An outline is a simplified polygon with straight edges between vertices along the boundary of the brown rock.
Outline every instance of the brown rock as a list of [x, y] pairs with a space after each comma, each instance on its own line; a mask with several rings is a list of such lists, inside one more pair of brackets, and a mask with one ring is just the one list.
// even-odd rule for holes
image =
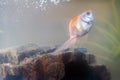
[[[10, 63], [4, 64], [2, 66], [2, 72], [4, 76], [4, 80], [110, 80], [110, 73], [106, 67], [105, 65], [97, 65], [97, 63], [95, 61], [95, 56], [91, 54], [85, 54], [80, 52], [74, 51], [76, 52], [68, 52], [66, 51], [61, 54], [55, 55], [48, 54], [38, 55], [36, 57], [26, 58], [25, 61], [21, 62], [21, 64], [14, 64], [14, 65]], [[90, 65], [94, 63], [94, 67], [93, 65]], [[27, 59], [29, 60], [26, 60]]]

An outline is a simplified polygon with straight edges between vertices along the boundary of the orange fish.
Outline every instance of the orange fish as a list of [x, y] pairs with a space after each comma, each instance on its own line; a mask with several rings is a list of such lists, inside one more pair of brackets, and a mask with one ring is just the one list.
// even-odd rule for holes
[[93, 16], [92, 10], [89, 10], [85, 12], [80, 15], [77, 16], [72, 19], [71, 20], [69, 24], [69, 26], [70, 38], [71, 38], [75, 37], [80, 36], [78, 37], [83, 36], [87, 33], [88, 33], [91, 28], [93, 24], [94, 17]]
[[70, 48], [76, 43], [77, 39], [83, 36], [89, 32], [93, 24], [94, 18], [92, 11], [93, 10], [89, 10], [71, 19], [70, 23], [69, 24], [69, 28], [70, 38], [60, 47], [56, 50], [55, 51], [54, 53], [59, 53], [57, 52], [63, 51]]

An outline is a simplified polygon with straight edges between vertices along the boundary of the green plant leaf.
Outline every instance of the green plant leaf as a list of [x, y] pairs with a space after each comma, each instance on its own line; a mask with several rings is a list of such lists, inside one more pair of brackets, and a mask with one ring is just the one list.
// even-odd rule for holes
[[114, 63], [114, 61], [110, 58], [109, 57], [98, 54], [95, 54], [97, 57], [105, 61], [108, 61]]
[[115, 24], [120, 30], [120, 26], [119, 28], [120, 24], [120, 20], [117, 9], [115, 5], [115, 0], [112, 0], [112, 7], [114, 19], [115, 20]]
[[116, 26], [112, 24], [112, 23], [108, 21], [103, 18], [101, 20], [104, 24], [108, 25], [108, 29], [109, 28], [117, 34], [119, 34], [119, 32]]
[[114, 37], [116, 36], [107, 31], [103, 28], [99, 27], [96, 27], [97, 30], [101, 32], [104, 36], [110, 39], [112, 39], [113, 43], [118, 44], [120, 44], [120, 43], [116, 37]]
[[95, 42], [89, 41], [87, 41], [88, 44], [98, 48], [99, 49], [106, 52], [107, 53], [111, 53], [111, 52], [107, 47]]
[[114, 55], [117, 56], [119, 53], [120, 55], [120, 44], [118, 47], [117, 45], [114, 51]]

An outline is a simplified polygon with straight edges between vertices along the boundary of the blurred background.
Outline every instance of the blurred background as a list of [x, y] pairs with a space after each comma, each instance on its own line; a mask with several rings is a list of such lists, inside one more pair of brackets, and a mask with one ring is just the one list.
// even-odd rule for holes
[[[3, 48], [9, 47], [21, 44], [32, 42], [32, 43], [36, 43], [42, 46], [51, 46], [58, 45], [63, 43], [69, 38], [69, 34], [68, 27], [70, 19], [77, 15], [78, 15], [85, 11], [89, 9], [92, 9], [95, 16], [95, 20], [97, 23], [97, 19], [99, 19], [102, 17], [106, 19], [107, 18], [109, 18], [111, 11], [111, 5], [110, 1], [106, 0], [72, 0], [68, 2], [61, 2], [55, 5], [55, 4], [50, 2], [44, 3], [43, 10], [40, 9], [42, 8], [38, 6], [35, 1], [40, 1], [38, 0], [28, 0], [26, 3], [26, 0], [15, 0], [17, 1], [11, 0], [0, 0], [1, 4], [0, 11], [0, 27], [1, 31], [0, 36], [0, 47]], [[33, 5], [30, 4], [34, 1]], [[93, 31], [92, 29], [91, 33]], [[45, 5], [46, 4], [48, 5]], [[96, 34], [96, 31], [95, 32]]]
[[77, 15], [78, 15], [85, 11], [89, 9], [92, 9], [94, 14], [95, 19], [93, 27], [89, 33], [85, 36], [78, 40], [78, 41], [75, 47], [82, 47], [87, 48], [89, 53], [93, 53], [97, 56], [97, 60], [100, 64], [104, 64], [107, 65], [110, 70], [112, 74], [112, 80], [116, 80], [120, 79], [120, 68], [119, 70], [120, 64], [120, 37], [119, 33], [120, 29], [120, 14], [120, 9], [119, 4], [120, 6], [120, 1], [118, 0], [0, 0], [0, 49], [17, 46], [20, 45], [30, 43], [34, 43], [39, 45], [40, 46], [54, 46], [63, 44], [69, 37], [69, 34], [68, 27], [70, 19]]

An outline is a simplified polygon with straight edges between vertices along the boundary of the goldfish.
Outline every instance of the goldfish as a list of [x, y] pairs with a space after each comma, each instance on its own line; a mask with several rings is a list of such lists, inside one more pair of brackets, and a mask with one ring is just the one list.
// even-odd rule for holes
[[86, 10], [88, 11], [84, 12], [81, 14], [72, 18], [69, 23], [69, 30], [70, 38], [60, 47], [53, 52], [55, 53], [59, 53], [57, 52], [63, 51], [69, 49], [73, 46], [74, 46], [74, 45], [78, 39], [85, 35], [89, 32], [93, 25], [94, 18], [92, 10]]

